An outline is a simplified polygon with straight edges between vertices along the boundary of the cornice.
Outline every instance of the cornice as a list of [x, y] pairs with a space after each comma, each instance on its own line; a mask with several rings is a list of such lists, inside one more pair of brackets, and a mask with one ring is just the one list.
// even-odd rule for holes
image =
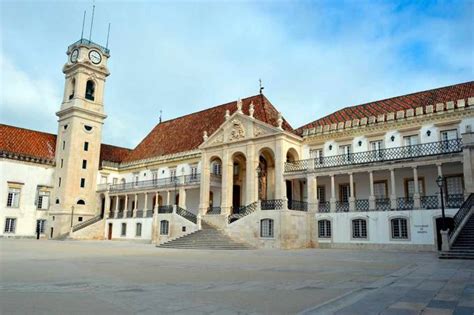
[[55, 165], [55, 161], [53, 157], [53, 159], [38, 157], [33, 156], [19, 153], [11, 152], [2, 150], [1, 152], [0, 150], [0, 158], [8, 159], [31, 163], [48, 165], [53, 166]]

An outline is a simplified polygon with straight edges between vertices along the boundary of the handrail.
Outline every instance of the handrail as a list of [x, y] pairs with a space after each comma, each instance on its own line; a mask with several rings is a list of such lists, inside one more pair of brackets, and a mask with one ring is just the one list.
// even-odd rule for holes
[[410, 159], [420, 157], [432, 156], [442, 154], [457, 153], [461, 152], [463, 147], [461, 138], [450, 140], [426, 143], [400, 147], [366, 151], [362, 152], [343, 154], [331, 156], [314, 158], [285, 163], [285, 173], [289, 173], [303, 171], [349, 165], [353, 165], [396, 160]]
[[243, 217], [248, 215], [253, 212], [257, 210], [257, 208], [258, 202], [254, 202], [240, 209], [239, 213], [235, 213], [228, 216], [228, 223], [230, 224]]
[[100, 215], [98, 215], [76, 225], [72, 227], [72, 231], [75, 232], [79, 230], [102, 220], [102, 215], [98, 214]]
[[196, 224], [197, 222], [197, 216], [194, 214], [178, 206], [176, 208], [176, 213], [186, 219]]
[[261, 200], [261, 210], [282, 210], [284, 207], [284, 203], [283, 199], [274, 199], [272, 200]]
[[308, 203], [304, 201], [294, 200], [289, 200], [288, 203], [288, 208], [289, 210], [302, 211], [308, 211]]
[[[200, 184], [200, 174], [193, 174], [191, 175], [184, 175], [159, 179], [146, 180], [142, 181], [137, 181], [124, 183], [112, 184], [107, 184], [110, 192], [117, 192], [131, 190], [139, 189], [156, 188], [163, 188], [168, 187], [188, 185], [193, 184], [197, 185]], [[98, 189], [104, 189], [103, 184], [98, 185]]]
[[460, 232], [465, 223], [469, 218], [472, 214], [474, 207], [474, 193], [471, 193], [470, 195], [464, 202], [453, 218], [454, 224], [453, 230], [449, 232], [449, 241], [450, 245], [452, 245]]

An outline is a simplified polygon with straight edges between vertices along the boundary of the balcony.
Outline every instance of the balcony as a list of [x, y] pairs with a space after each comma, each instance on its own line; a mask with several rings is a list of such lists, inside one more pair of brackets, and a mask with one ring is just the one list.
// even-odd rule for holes
[[165, 188], [174, 188], [174, 187], [198, 185], [200, 184], [200, 174], [194, 174], [192, 175], [187, 175], [157, 179], [116, 184], [101, 184], [97, 186], [97, 191], [103, 191], [108, 189], [111, 193], [132, 191], [143, 190], [160, 189]]
[[392, 148], [353, 153], [344, 154], [332, 156], [314, 158], [285, 163], [285, 173], [288, 174], [300, 172], [304, 172], [319, 169], [331, 168], [344, 166], [384, 162], [389, 161], [405, 160], [409, 159], [432, 156], [436, 156], [442, 154], [449, 154], [462, 152], [463, 147], [461, 139], [454, 139], [452, 140], [442, 141]]
[[69, 46], [68, 49], [71, 49], [73, 46], [82, 45], [80, 44], [94, 47], [100, 50], [104, 53], [108, 55], [110, 54], [110, 50], [109, 49], [98, 44], [94, 42], [84, 38], [82, 38]]

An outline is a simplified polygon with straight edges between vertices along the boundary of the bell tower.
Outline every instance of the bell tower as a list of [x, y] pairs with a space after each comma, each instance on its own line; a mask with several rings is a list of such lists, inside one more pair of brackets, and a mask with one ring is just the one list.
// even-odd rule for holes
[[55, 237], [69, 232], [72, 226], [91, 218], [98, 214], [96, 187], [99, 166], [103, 123], [106, 117], [103, 103], [105, 82], [108, 75], [107, 61], [110, 56], [109, 50], [87, 39], [81, 39], [68, 47], [67, 53], [68, 59], [62, 70], [65, 75], [64, 95], [60, 109], [56, 114], [58, 118], [58, 128], [56, 148], [56, 161], [54, 191], [50, 216], [51, 227], [50, 236]]

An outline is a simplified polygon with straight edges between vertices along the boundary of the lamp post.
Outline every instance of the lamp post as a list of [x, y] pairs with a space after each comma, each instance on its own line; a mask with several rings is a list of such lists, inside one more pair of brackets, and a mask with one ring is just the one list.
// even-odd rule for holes
[[73, 223], [74, 213], [74, 206], [71, 206], [71, 229], [73, 227]]
[[436, 182], [440, 190], [441, 203], [442, 217], [442, 230], [445, 231], [446, 231], [446, 224], [445, 211], [444, 204], [443, 187], [445, 183], [445, 178], [441, 176], [438, 176], [437, 180], [436, 178]]

